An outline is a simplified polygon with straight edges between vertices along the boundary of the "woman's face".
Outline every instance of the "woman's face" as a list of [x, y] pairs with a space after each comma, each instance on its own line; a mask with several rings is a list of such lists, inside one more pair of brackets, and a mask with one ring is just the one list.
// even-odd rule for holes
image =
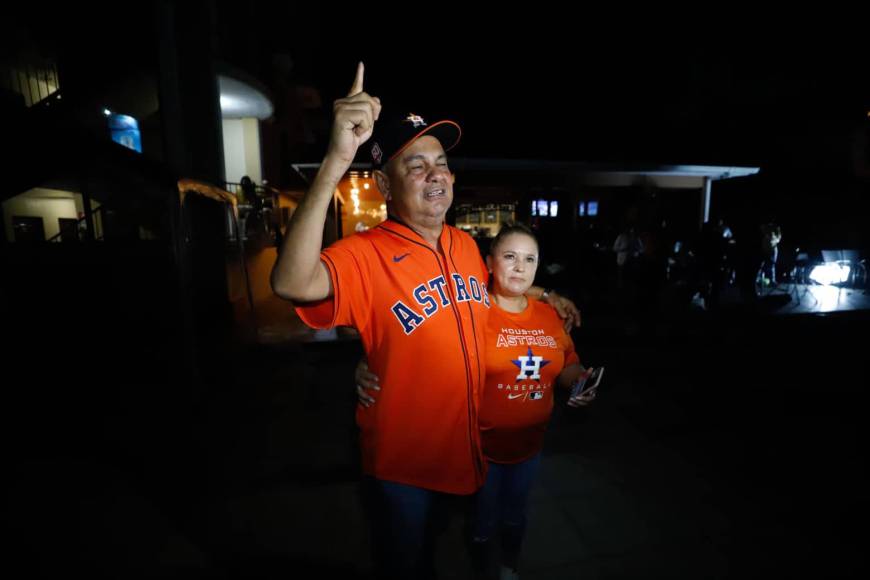
[[512, 233], [501, 240], [487, 258], [487, 264], [493, 275], [493, 291], [497, 294], [508, 296], [519, 296], [525, 294], [534, 281], [538, 264], [538, 246], [535, 240], [527, 234], [521, 233]]

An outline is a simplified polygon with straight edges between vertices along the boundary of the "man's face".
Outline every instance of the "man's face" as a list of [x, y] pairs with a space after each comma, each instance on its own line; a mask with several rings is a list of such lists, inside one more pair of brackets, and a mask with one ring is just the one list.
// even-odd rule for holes
[[452, 182], [453, 178], [448, 167], [446, 155], [440, 142], [434, 137], [427, 135], [417, 140], [397, 157], [389, 162], [384, 176], [378, 176], [378, 185], [381, 192], [390, 204], [392, 213], [410, 224], [432, 225], [443, 222], [453, 198]]

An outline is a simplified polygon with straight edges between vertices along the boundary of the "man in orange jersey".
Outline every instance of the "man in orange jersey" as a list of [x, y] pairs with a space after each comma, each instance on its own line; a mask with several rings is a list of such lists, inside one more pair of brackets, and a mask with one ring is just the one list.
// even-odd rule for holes
[[[429, 125], [423, 117], [406, 111], [396, 118], [380, 120], [381, 102], [363, 91], [363, 67], [361, 62], [349, 95], [335, 102], [330, 144], [316, 178], [294, 214], [272, 273], [272, 286], [277, 295], [293, 301], [302, 320], [314, 328], [348, 325], [358, 329], [372, 371], [390, 388], [383, 391], [377, 406], [357, 408], [364, 481], [375, 510], [374, 532], [375, 562], [390, 577], [421, 577], [425, 526], [434, 494], [472, 494], [484, 482], [485, 466], [481, 453], [477, 414], [480, 389], [485, 371], [483, 332], [490, 303], [486, 288], [487, 270], [473, 238], [444, 222], [453, 197], [453, 177], [447, 165], [446, 151], [456, 145], [462, 133], [457, 123], [443, 120]], [[379, 226], [343, 239], [321, 251], [323, 226], [334, 190], [352, 162], [360, 146], [372, 137], [376, 120], [379, 128], [370, 146], [376, 183], [387, 203], [389, 218]], [[556, 302], [580, 320], [572, 303], [550, 296]], [[538, 299], [544, 292], [536, 287], [529, 294]]]

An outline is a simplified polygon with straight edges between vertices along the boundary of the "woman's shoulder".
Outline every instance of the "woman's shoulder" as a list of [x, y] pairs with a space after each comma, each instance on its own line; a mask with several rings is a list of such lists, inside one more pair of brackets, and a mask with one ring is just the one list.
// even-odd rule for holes
[[544, 301], [538, 300], [531, 300], [530, 303], [532, 312], [531, 313], [532, 317], [542, 322], [554, 322], [561, 326], [561, 320], [555, 308]]

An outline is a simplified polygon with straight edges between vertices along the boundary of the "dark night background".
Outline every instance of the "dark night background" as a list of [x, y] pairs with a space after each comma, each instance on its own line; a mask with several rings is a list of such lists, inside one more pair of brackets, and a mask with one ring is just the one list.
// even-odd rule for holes
[[[223, 232], [206, 208], [182, 230], [164, 214], [180, 174], [219, 182], [211, 123], [220, 115], [199, 68], [213, 56], [231, 63], [268, 87], [280, 121], [261, 121], [262, 136], [280, 125], [293, 137], [270, 161], [276, 187], [299, 188], [289, 164], [320, 161], [326, 148], [332, 101], [350, 88], [357, 60], [366, 62], [365, 89], [389, 107], [403, 105], [431, 118], [451, 117], [464, 127], [456, 158], [577, 161], [611, 166], [645, 164], [759, 167], [754, 177], [714, 182], [712, 212], [744, 232], [771, 218], [781, 223], [788, 248], [857, 248], [866, 259], [870, 213], [870, 46], [857, 13], [790, 8], [762, 19], [761, 8], [720, 7], [711, 14], [594, 6], [551, 7], [544, 4], [326, 5], [248, 1], [20, 6], [6, 10], [1, 57], [31, 45], [58, 60], [65, 102], [52, 110], [28, 111], [5, 99], [0, 120], [11, 138], [3, 200], [44, 182], [122, 183], [133, 200], [114, 199], [120, 209], [163, 225], [171, 234], [150, 245], [126, 240], [87, 245], [0, 246], [2, 318], [7, 343], [2, 362], [4, 449], [8, 466], [7, 525], [13, 539], [8, 566], [27, 571], [15, 577], [47, 577], [79, 570], [95, 578], [219, 578], [368, 577], [366, 533], [354, 494], [359, 477], [351, 372], [361, 346], [346, 334], [321, 343], [307, 336], [277, 344], [250, 344], [227, 327]], [[776, 316], [757, 303], [717, 312], [653, 310], [639, 323], [582, 264], [559, 289], [579, 301], [585, 324], [573, 334], [582, 358], [609, 368], [599, 403], [587, 411], [557, 410], [547, 442], [535, 530], [529, 578], [645, 578], [864, 577], [867, 571], [866, 346], [868, 311]], [[142, 121], [145, 155], [106, 149], [100, 106], [105, 95], [134, 92], [142, 79], [179, 85], [179, 93]], [[462, 569], [456, 530], [444, 534], [443, 570]], [[175, 74], [165, 69], [167, 46], [177, 51]]]
[[[323, 105], [316, 126], [316, 140], [293, 160], [318, 161], [324, 149], [331, 100], [345, 95], [359, 59], [367, 64], [366, 89], [386, 105], [415, 107], [432, 117], [455, 118], [464, 128], [463, 144], [453, 155], [467, 157], [762, 167], [760, 178], [740, 187], [740, 200], [722, 196], [732, 220], [748, 211], [762, 220], [773, 216], [801, 235], [809, 231], [831, 246], [859, 244], [854, 227], [841, 228], [846, 216], [866, 215], [866, 199], [855, 179], [855, 157], [866, 157], [866, 145], [857, 151], [855, 143], [867, 130], [868, 91], [867, 52], [856, 14], [845, 11], [791, 13], [785, 18], [733, 11], [690, 14], [660, 12], [623, 14], [599, 6], [569, 9], [546, 5], [520, 8], [451, 5], [390, 11], [372, 6], [347, 14], [314, 4], [219, 3], [213, 34], [224, 50], [268, 79], [275, 53], [289, 61], [289, 82], [316, 87]], [[100, 52], [90, 71], [95, 77], [153, 62], [156, 50], [146, 18], [127, 19], [109, 4], [103, 9], [63, 8], [66, 18], [33, 17], [49, 38], [65, 39], [65, 51], [89, 52], [117, 29], [126, 42], [125, 51]]]

